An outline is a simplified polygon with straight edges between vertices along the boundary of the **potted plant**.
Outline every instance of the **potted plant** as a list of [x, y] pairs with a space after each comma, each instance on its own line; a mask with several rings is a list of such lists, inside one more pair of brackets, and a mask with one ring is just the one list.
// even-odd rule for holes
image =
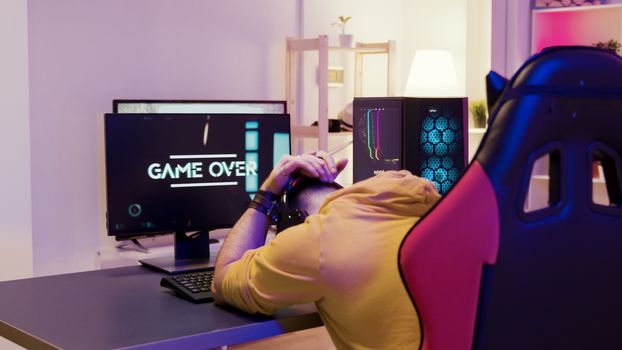
[[617, 54], [620, 52], [621, 45], [618, 41], [614, 39], [610, 39], [609, 41], [605, 42], [600, 41], [596, 43], [593, 44], [594, 47], [602, 49], [605, 49]]
[[484, 100], [478, 100], [470, 103], [469, 109], [473, 123], [473, 128], [486, 128], [487, 124], [487, 109], [486, 104]]
[[345, 30], [347, 22], [351, 19], [351, 16], [339, 16], [338, 18], [339, 22], [336, 22], [332, 24], [341, 28], [341, 33], [339, 36], [340, 45], [343, 47], [352, 47], [353, 45], [353, 35], [351, 34], [346, 34]]

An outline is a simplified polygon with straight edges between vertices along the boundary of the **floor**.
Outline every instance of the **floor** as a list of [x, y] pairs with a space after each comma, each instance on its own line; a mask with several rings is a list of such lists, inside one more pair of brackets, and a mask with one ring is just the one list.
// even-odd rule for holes
[[234, 346], [229, 346], [227, 350], [287, 350], [291, 349], [302, 350], [332, 350], [336, 349], [331, 340], [327, 332], [325, 327], [319, 327], [301, 331], [289, 333], [282, 335]]

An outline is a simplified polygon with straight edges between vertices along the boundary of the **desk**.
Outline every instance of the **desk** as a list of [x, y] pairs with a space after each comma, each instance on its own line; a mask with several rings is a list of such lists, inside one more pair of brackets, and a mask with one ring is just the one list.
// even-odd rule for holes
[[61, 349], [148, 349], [206, 349], [244, 342], [303, 329], [321, 326], [322, 322], [313, 305], [303, 305], [282, 310], [273, 317], [250, 315], [228, 308], [218, 307], [214, 303], [194, 304], [178, 297], [171, 292], [159, 286], [160, 279], [165, 275], [140, 266], [118, 268], [10, 281], [0, 283], [0, 335], [27, 348]]

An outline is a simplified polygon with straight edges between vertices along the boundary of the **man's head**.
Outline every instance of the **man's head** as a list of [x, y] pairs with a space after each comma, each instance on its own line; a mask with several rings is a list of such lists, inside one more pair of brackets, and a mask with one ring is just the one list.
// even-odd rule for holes
[[289, 227], [302, 223], [306, 217], [317, 213], [325, 198], [331, 193], [343, 187], [336, 183], [325, 183], [318, 179], [305, 177], [300, 177], [293, 181], [291, 187], [284, 193], [281, 205], [281, 213], [277, 227], [277, 233], [282, 231]]

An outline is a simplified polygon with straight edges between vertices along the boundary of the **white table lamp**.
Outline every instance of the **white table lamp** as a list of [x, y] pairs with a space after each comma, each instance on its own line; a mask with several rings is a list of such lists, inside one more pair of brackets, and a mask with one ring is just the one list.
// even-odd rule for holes
[[404, 94], [404, 96], [421, 97], [455, 97], [459, 95], [456, 69], [452, 55], [449, 50], [431, 50], [427, 49], [416, 51], [412, 62]]

